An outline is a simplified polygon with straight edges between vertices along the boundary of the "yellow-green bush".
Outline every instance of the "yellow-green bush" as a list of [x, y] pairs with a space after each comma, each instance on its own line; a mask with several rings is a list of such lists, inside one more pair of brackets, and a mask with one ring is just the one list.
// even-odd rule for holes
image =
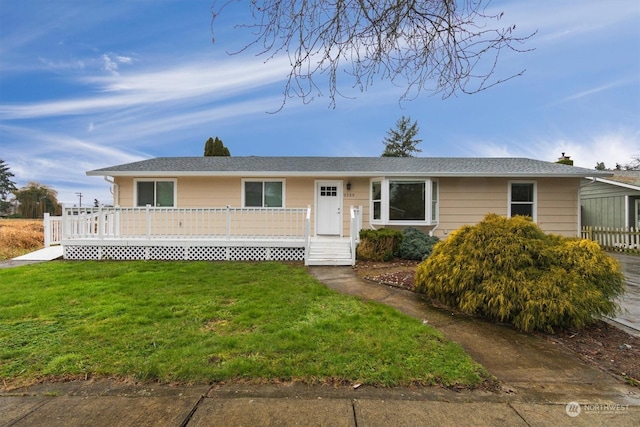
[[432, 255], [419, 266], [416, 272], [416, 290], [449, 306], [471, 314], [478, 314], [497, 321], [509, 322], [522, 331], [539, 330], [552, 332], [557, 327], [581, 327], [604, 315], [614, 315], [619, 308], [613, 300], [624, 292], [624, 282], [619, 263], [601, 249], [597, 243], [591, 241], [545, 234], [529, 219], [517, 216], [509, 219], [490, 213], [480, 224], [460, 228], [435, 246]]
[[356, 250], [356, 255], [359, 260], [379, 261], [389, 261], [395, 256], [402, 241], [403, 237], [401, 231], [390, 229], [381, 229], [377, 230], [361, 230], [359, 234], [360, 242]]

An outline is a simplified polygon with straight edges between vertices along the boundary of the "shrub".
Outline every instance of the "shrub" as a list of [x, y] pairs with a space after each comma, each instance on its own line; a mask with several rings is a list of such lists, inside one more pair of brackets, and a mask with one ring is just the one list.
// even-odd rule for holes
[[446, 240], [437, 244], [431, 256], [417, 268], [415, 289], [445, 304], [471, 314], [478, 314], [493, 320], [511, 323], [522, 331], [540, 330], [550, 332], [557, 327], [581, 327], [604, 315], [614, 315], [619, 308], [613, 300], [624, 292], [624, 282], [619, 263], [603, 251], [596, 242], [544, 234], [530, 219], [522, 217], [505, 218], [491, 213], [480, 224], [459, 228]]
[[402, 231], [403, 238], [398, 251], [397, 256], [400, 258], [410, 260], [424, 260], [432, 253], [433, 247], [439, 240], [437, 237], [428, 235], [417, 228], [409, 227]]
[[360, 242], [357, 248], [357, 256], [359, 260], [382, 261], [388, 261], [393, 259], [402, 241], [403, 236], [401, 232], [393, 229], [380, 229], [378, 230], [361, 230], [359, 234], [360, 238]]

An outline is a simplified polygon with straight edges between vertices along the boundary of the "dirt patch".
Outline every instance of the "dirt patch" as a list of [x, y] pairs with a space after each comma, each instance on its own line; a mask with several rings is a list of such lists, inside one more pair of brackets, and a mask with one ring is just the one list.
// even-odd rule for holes
[[[629, 384], [640, 387], [640, 338], [633, 336], [618, 328], [603, 321], [598, 321], [593, 324], [579, 330], [566, 329], [553, 334], [535, 333], [537, 336], [564, 347], [573, 352], [582, 360], [614, 375]], [[418, 261], [395, 260], [390, 262], [380, 262], [358, 261], [354, 268], [358, 276], [371, 281], [408, 290], [413, 291], [415, 271], [419, 263]]]

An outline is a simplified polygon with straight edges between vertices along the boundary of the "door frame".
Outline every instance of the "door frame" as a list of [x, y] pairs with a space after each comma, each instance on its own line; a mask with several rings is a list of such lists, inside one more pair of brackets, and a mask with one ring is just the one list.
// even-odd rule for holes
[[[314, 182], [314, 191], [315, 213], [315, 235], [334, 236], [342, 237], [343, 235], [344, 202], [343, 194], [344, 188], [344, 181], [336, 179], [316, 179]], [[338, 233], [336, 234], [318, 234], [319, 215], [320, 211], [319, 207], [320, 203], [320, 198], [319, 189], [320, 185], [335, 185], [337, 188], [337, 193], [339, 206]]]

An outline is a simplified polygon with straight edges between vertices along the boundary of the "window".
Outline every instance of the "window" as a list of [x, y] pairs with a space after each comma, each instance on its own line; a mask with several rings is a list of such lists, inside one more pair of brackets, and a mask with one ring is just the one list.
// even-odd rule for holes
[[136, 180], [136, 206], [141, 207], [149, 205], [156, 207], [173, 207], [176, 205], [175, 194], [175, 180]]
[[438, 182], [430, 179], [381, 179], [371, 180], [371, 222], [384, 224], [391, 223], [423, 225], [436, 224], [438, 216]]
[[528, 216], [536, 220], [536, 190], [535, 183], [531, 182], [510, 182], [509, 197], [509, 217], [519, 215]]
[[375, 220], [380, 220], [382, 219], [381, 215], [382, 211], [382, 185], [381, 181], [373, 181], [371, 190], [372, 210], [373, 213], [372, 218]]
[[438, 181], [432, 181], [431, 196], [431, 223], [438, 223], [438, 214], [439, 209], [438, 199]]
[[425, 210], [425, 181], [389, 181], [389, 221], [426, 221]]
[[320, 189], [320, 196], [323, 197], [337, 197], [338, 195], [336, 186], [321, 186]]
[[283, 207], [284, 195], [284, 181], [244, 181], [244, 207]]

